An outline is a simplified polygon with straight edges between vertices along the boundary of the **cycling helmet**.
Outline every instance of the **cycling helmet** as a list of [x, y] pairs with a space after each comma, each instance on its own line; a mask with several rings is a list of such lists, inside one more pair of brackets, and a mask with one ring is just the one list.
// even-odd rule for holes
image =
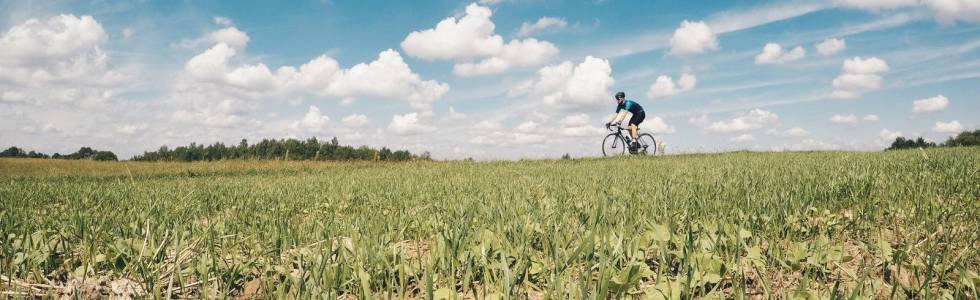
[[618, 92], [615, 94], [615, 98], [625, 98], [625, 93], [623, 92]]

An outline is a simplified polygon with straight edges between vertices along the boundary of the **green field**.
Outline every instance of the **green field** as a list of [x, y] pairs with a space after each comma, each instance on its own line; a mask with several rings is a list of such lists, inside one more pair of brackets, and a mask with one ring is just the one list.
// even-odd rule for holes
[[0, 159], [0, 249], [0, 288], [5, 295], [189, 297], [316, 298], [581, 299], [631, 298], [646, 299], [712, 298], [927, 298], [976, 299], [980, 276], [980, 148], [947, 148], [881, 152], [732, 153], [629, 158], [500, 162], [429, 162], [381, 163], [267, 162], [153, 163]]

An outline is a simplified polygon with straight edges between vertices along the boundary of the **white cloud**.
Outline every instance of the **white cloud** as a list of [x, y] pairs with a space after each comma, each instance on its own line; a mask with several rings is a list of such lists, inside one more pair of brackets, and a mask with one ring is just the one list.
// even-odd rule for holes
[[369, 119], [366, 115], [362, 114], [353, 114], [346, 117], [342, 120], [343, 124], [349, 127], [360, 127], [365, 125], [369, 123]]
[[952, 134], [959, 133], [963, 131], [963, 126], [958, 120], [954, 120], [950, 122], [945, 122], [937, 121], [933, 129], [935, 132], [942, 133], [947, 133]]
[[516, 131], [525, 133], [534, 131], [538, 129], [542, 125], [532, 120], [528, 120], [520, 124], [514, 128]]
[[879, 75], [888, 71], [889, 67], [885, 61], [876, 57], [871, 57], [867, 59], [863, 59], [860, 57], [855, 57], [845, 61], [842, 67], [842, 72], [838, 77], [834, 79], [832, 84], [834, 88], [832, 95], [837, 98], [855, 98], [859, 97], [865, 92], [876, 90], [880, 88], [882, 84], [882, 77]]
[[926, 112], [932, 112], [939, 111], [943, 110], [947, 108], [949, 104], [949, 99], [942, 95], [937, 95], [937, 96], [924, 99], [918, 100], [913, 101], [913, 112], [919, 113]]
[[234, 24], [232, 20], [226, 17], [220, 16], [214, 16], [211, 21], [215, 24], [228, 27], [233, 26]]
[[667, 124], [660, 116], [656, 116], [647, 119], [642, 123], [640, 125], [641, 128], [649, 130], [656, 134], [668, 134], [673, 133], [676, 131], [674, 127]]
[[781, 131], [775, 130], [770, 130], [770, 134], [782, 137], [789, 137], [794, 138], [805, 137], [809, 135], [808, 131], [802, 128], [798, 127], [795, 127]]
[[577, 65], [569, 61], [556, 65], [545, 66], [538, 71], [537, 77], [521, 83], [514, 87], [508, 94], [512, 96], [527, 94], [543, 99], [544, 103], [551, 105], [565, 106], [573, 106], [592, 105], [606, 103], [610, 97], [609, 88], [615, 81], [611, 75], [613, 70], [607, 60], [587, 56], [582, 62]]
[[514, 67], [526, 67], [543, 65], [559, 53], [558, 48], [549, 42], [534, 39], [512, 40], [505, 44], [503, 38], [495, 32], [495, 25], [491, 20], [492, 10], [474, 3], [466, 7], [464, 16], [460, 18], [450, 17], [443, 20], [433, 28], [412, 32], [402, 41], [401, 46], [408, 55], [428, 60], [454, 60], [458, 62], [454, 69], [454, 73], [460, 76], [477, 76], [503, 73]]
[[546, 17], [542, 17], [534, 23], [524, 22], [521, 26], [517, 33], [518, 36], [530, 36], [548, 29], [551, 28], [559, 29], [564, 28], [568, 25], [565, 20], [561, 18], [550, 17], [544, 16]]
[[219, 43], [188, 61], [184, 68], [191, 79], [222, 85], [242, 91], [269, 94], [299, 91], [325, 96], [334, 96], [348, 101], [358, 97], [374, 97], [386, 99], [406, 100], [414, 109], [427, 109], [450, 89], [448, 84], [422, 79], [410, 69], [398, 52], [390, 49], [380, 53], [375, 61], [359, 64], [347, 69], [342, 69], [334, 59], [324, 55], [316, 58], [298, 68], [287, 66], [280, 67], [274, 74], [265, 64], [229, 66], [231, 58], [238, 55], [238, 51], [224, 43]]
[[58, 15], [45, 20], [31, 19], [23, 23], [12, 27], [4, 33], [0, 34], [0, 59], [0, 102], [21, 102], [37, 104], [56, 103], [86, 106], [98, 105], [113, 97], [114, 90], [126, 82], [127, 75], [114, 68], [102, 46], [108, 37], [100, 23], [90, 16]]
[[311, 105], [308, 110], [303, 119], [297, 121], [292, 124], [293, 129], [300, 130], [317, 133], [322, 132], [324, 128], [330, 119], [328, 116], [322, 115], [319, 108]]
[[904, 136], [903, 135], [903, 133], [899, 131], [894, 131], [896, 132], [891, 131], [886, 128], [884, 128], [880, 131], [879, 136], [879, 140], [882, 142], [890, 142], [894, 140], [898, 137]]
[[648, 98], [653, 99], [669, 97], [694, 89], [696, 85], [696, 76], [685, 73], [680, 76], [680, 78], [675, 82], [671, 77], [664, 75], [658, 77], [648, 90], [647, 95]]
[[399, 134], [415, 134], [433, 131], [435, 128], [429, 125], [424, 124], [420, 121], [418, 113], [414, 112], [402, 115], [394, 115], [391, 122], [388, 127], [391, 130]]
[[132, 135], [146, 130], [150, 127], [148, 126], [150, 125], [143, 123], [139, 124], [127, 124], [122, 126], [117, 129], [117, 132], [128, 135]]
[[578, 114], [570, 115], [563, 118], [559, 123], [563, 126], [569, 127], [574, 126], [580, 126], [590, 124], [588, 115], [583, 113]]
[[522, 67], [537, 66], [543, 64], [559, 53], [559, 49], [550, 43], [531, 38], [522, 40], [513, 40], [507, 44], [502, 48], [501, 52], [496, 55], [477, 62], [467, 62], [454, 65], [454, 73], [463, 77], [497, 74], [505, 72], [514, 67]]
[[838, 53], [846, 48], [846, 41], [843, 39], [829, 38], [816, 45], [817, 52], [822, 55], [827, 56], [833, 55]]
[[835, 114], [830, 118], [830, 122], [840, 124], [853, 124], [857, 123], [857, 118], [854, 114], [850, 114], [846, 115]]
[[405, 38], [401, 45], [408, 55], [428, 60], [445, 59], [467, 59], [491, 56], [499, 52], [503, 46], [503, 37], [494, 34], [495, 25], [490, 19], [492, 12], [489, 8], [480, 6], [476, 4], [471, 4], [465, 8], [465, 15], [458, 20], [454, 17], [448, 17], [437, 24], [435, 28], [412, 32]]
[[835, 3], [842, 6], [874, 11], [878, 11], [903, 7], [920, 6], [928, 7], [932, 11], [935, 18], [940, 24], [951, 24], [959, 21], [980, 23], [980, 2], [973, 0], [835, 0]]
[[569, 137], [580, 137], [600, 135], [606, 132], [601, 126], [591, 125], [580, 125], [578, 126], [574, 126], [562, 128], [560, 132], [563, 135]]
[[670, 54], [681, 56], [704, 53], [704, 52], [718, 49], [718, 43], [715, 35], [707, 24], [703, 22], [691, 22], [685, 19], [676, 30], [670, 40], [671, 49]]
[[454, 109], [454, 107], [450, 106], [446, 115], [446, 118], [450, 120], [460, 120], [465, 118], [466, 114], [459, 112]]
[[689, 117], [688, 122], [688, 123], [699, 126], [703, 126], [702, 127], [707, 125], [711, 122], [709, 118], [706, 114], [699, 114], [701, 115], [693, 116]]
[[742, 134], [737, 136], [730, 139], [730, 141], [735, 142], [742, 143], [754, 141], [755, 139], [752, 135], [748, 134]]
[[801, 46], [798, 46], [789, 51], [784, 51], [782, 46], [776, 43], [767, 43], [764, 47], [761, 53], [758, 54], [755, 58], [755, 64], [777, 64], [789, 62], [801, 59], [805, 56], [806, 52]]
[[871, 122], [875, 122], [879, 120], [879, 118], [877, 115], [873, 114], [868, 114], [870, 115], [866, 115], [862, 118], [864, 121]]
[[208, 34], [208, 40], [213, 44], [224, 43], [236, 49], [244, 49], [251, 39], [247, 34], [234, 27], [227, 27], [212, 32]]
[[762, 128], [763, 126], [777, 122], [779, 118], [777, 114], [761, 109], [754, 109], [744, 113], [738, 113], [736, 117], [730, 120], [713, 122], [705, 128], [708, 132], [724, 133], [746, 131]]
[[951, 24], [957, 21], [963, 21], [976, 23], [980, 23], [980, 1], [972, 0], [923, 0], [926, 4], [933, 12], [937, 21], [943, 24]]

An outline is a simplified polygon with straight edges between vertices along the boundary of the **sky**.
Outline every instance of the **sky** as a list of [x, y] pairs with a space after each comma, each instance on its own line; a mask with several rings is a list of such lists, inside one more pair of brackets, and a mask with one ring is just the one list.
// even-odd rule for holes
[[625, 1], [621, 0], [567, 1], [554, 0], [400, 1], [0, 1], [0, 147], [14, 146], [49, 153], [70, 153], [82, 146], [115, 151], [122, 159], [167, 145], [256, 142], [264, 138], [337, 138], [341, 143], [429, 152], [436, 159], [510, 159], [600, 156], [605, 122], [616, 106], [613, 96], [619, 90], [644, 107], [647, 117], [640, 130], [656, 135], [668, 153], [731, 151], [882, 150], [897, 136], [919, 137], [939, 142], [956, 133], [980, 127], [980, 0]]

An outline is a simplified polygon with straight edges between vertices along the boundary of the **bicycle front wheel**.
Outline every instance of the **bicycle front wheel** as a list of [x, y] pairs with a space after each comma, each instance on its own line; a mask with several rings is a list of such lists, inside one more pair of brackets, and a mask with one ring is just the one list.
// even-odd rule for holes
[[638, 134], [637, 141], [639, 143], [639, 147], [637, 150], [637, 154], [650, 155], [655, 155], [657, 150], [657, 144], [655, 138], [651, 135], [647, 133]]
[[627, 149], [626, 144], [624, 139], [618, 135], [613, 133], [606, 136], [603, 141], [602, 146], [603, 155], [608, 157], [611, 156], [617, 156], [624, 155]]

